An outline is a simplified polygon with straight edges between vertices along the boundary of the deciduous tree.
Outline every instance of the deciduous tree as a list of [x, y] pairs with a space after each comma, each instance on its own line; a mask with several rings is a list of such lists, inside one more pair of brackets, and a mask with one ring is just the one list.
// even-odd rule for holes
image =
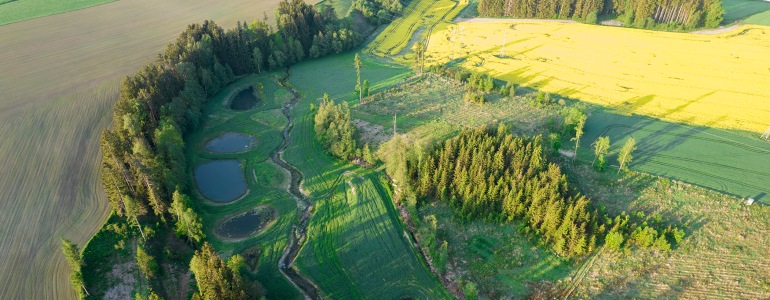
[[619, 167], [618, 174], [619, 174], [621, 170], [625, 169], [627, 164], [630, 164], [633, 158], [632, 153], [636, 148], [636, 143], [634, 137], [629, 137], [621, 149], [618, 157], [618, 161], [620, 165]]

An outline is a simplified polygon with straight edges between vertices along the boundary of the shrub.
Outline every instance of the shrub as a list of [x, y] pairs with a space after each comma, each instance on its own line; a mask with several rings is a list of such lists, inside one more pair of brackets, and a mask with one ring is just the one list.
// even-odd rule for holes
[[622, 233], [617, 231], [612, 231], [607, 234], [605, 240], [606, 246], [611, 249], [616, 250], [620, 250], [621, 248], [622, 243], [624, 242], [624, 238]]

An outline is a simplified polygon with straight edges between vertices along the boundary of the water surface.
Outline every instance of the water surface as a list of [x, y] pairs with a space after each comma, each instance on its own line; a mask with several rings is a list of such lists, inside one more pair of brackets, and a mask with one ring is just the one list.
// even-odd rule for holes
[[194, 176], [195, 182], [201, 194], [210, 200], [221, 203], [231, 202], [239, 198], [246, 193], [247, 187], [242, 170], [241, 163], [237, 160], [217, 160], [204, 163], [197, 166], [194, 171]]
[[249, 134], [232, 132], [227, 132], [209, 141], [205, 146], [206, 150], [217, 153], [234, 153], [246, 151], [256, 145], [257, 140], [255, 136]]

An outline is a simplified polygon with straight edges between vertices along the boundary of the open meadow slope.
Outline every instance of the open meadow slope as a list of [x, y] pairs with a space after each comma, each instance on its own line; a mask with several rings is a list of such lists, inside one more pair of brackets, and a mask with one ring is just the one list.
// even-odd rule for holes
[[[747, 25], [726, 33], [715, 35], [697, 35], [578, 24], [564, 24], [548, 22], [463, 22], [443, 30], [433, 31], [426, 56], [427, 64], [452, 62], [471, 70], [487, 73], [497, 78], [611, 108], [618, 113], [646, 115], [664, 120], [712, 127], [744, 130], [762, 133], [770, 124], [770, 91], [766, 88], [770, 78], [770, 27]], [[451, 42], [448, 38], [456, 26], [457, 32]]]
[[762, 0], [724, 0], [722, 1], [725, 12], [723, 24], [729, 24], [739, 22], [747, 24], [770, 25], [770, 2]]
[[98, 135], [109, 124], [111, 106], [117, 98], [121, 79], [152, 59], [190, 23], [211, 19], [226, 27], [234, 26], [237, 20], [251, 20], [275, 9], [278, 1], [183, 1], [179, 0], [163, 1], [136, 0], [115, 2], [86, 9], [0, 26], [0, 71], [0, 135], [4, 139], [0, 147], [0, 167], [3, 171], [0, 183], [0, 299], [68, 298], [72, 296], [67, 277], [67, 265], [59, 251], [59, 237], [63, 236], [83, 245], [107, 216], [108, 209], [98, 176]]

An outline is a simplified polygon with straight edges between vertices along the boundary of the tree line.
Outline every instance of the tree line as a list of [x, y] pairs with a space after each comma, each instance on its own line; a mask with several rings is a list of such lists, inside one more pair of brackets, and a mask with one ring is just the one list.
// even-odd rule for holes
[[668, 250], [683, 237], [684, 232], [675, 227], [662, 228], [662, 222], [653, 222], [635, 213], [636, 218], [623, 214], [612, 218], [594, 207], [590, 199], [574, 191], [569, 185], [559, 166], [549, 161], [543, 148], [544, 141], [540, 136], [530, 137], [513, 136], [505, 125], [501, 124], [496, 128], [487, 126], [464, 130], [457, 136], [447, 140], [430, 150], [416, 149], [398, 137], [384, 145], [381, 149], [388, 173], [398, 187], [397, 192], [401, 198], [407, 198], [406, 205], [420, 205], [427, 201], [446, 201], [453, 207], [462, 221], [481, 218], [491, 222], [519, 222], [523, 233], [538, 236], [541, 242], [562, 257], [581, 257], [606, 240], [613, 240], [609, 248], [618, 249], [631, 247], [650, 248]]
[[599, 16], [608, 15], [616, 15], [623, 21], [624, 25], [641, 28], [649, 28], [659, 24], [675, 24], [683, 28], [714, 27], [719, 26], [723, 19], [724, 11], [720, 0], [560, 0], [480, 0], [478, 7], [478, 13], [484, 16], [527, 18], [539, 18], [572, 19], [584, 20], [589, 23], [596, 23]]
[[[277, 8], [277, 27], [273, 28], [261, 19], [248, 24], [239, 22], [234, 29], [225, 30], [212, 21], [189, 25], [155, 60], [142, 68], [138, 73], [123, 80], [118, 100], [113, 109], [113, 125], [102, 133], [100, 144], [103, 156], [101, 178], [109, 203], [116, 214], [138, 228], [143, 239], [147, 239], [141, 222], [162, 221], [156, 224], [166, 224], [167, 217], [173, 218], [177, 235], [186, 237], [193, 245], [203, 240], [202, 221], [193, 208], [187, 194], [189, 190], [184, 152], [186, 135], [198, 128], [203, 119], [202, 112], [208, 98], [214, 95], [237, 77], [245, 74], [266, 72], [283, 68], [306, 59], [345, 51], [358, 46], [362, 40], [350, 18], [338, 19], [331, 6], [319, 11], [301, 0], [283, 0]], [[148, 251], [137, 257], [149, 263]], [[73, 265], [73, 278], [77, 278], [80, 267]]]

